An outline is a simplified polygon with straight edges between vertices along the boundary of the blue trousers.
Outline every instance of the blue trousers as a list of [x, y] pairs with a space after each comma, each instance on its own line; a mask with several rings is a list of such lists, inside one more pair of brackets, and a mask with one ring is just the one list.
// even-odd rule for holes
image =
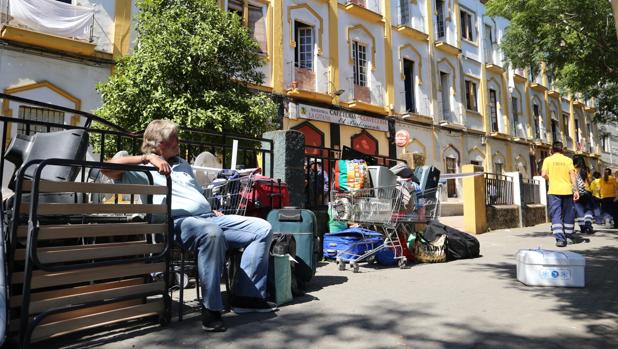
[[592, 199], [592, 207], [594, 218], [595, 224], [602, 224], [603, 222], [602, 212], [601, 207], [601, 199], [593, 196]]
[[573, 195], [557, 195], [549, 194], [548, 199], [549, 213], [551, 221], [551, 226], [552, 232], [557, 241], [566, 240], [566, 238], [571, 237], [574, 231], [575, 210], [574, 208]]
[[197, 266], [203, 295], [202, 304], [208, 310], [219, 311], [224, 309], [220, 289], [221, 278], [225, 261], [225, 255], [228, 248], [244, 248], [241, 260], [238, 282], [235, 288], [237, 296], [267, 298], [267, 282], [269, 249], [272, 236], [272, 226], [266, 221], [259, 218], [234, 215], [226, 215], [218, 217], [209, 215], [175, 218], [174, 223], [174, 228], [183, 248], [195, 250], [197, 258]]
[[574, 205], [576, 213], [575, 223], [576, 223], [582, 228], [586, 226], [592, 227], [593, 213], [592, 199], [592, 195], [588, 192], [585, 194], [581, 194], [579, 200], [574, 202]]

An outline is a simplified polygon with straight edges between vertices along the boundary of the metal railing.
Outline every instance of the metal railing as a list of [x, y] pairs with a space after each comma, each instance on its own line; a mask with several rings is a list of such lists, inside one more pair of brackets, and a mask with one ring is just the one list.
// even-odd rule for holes
[[535, 180], [523, 179], [521, 182], [521, 189], [522, 205], [531, 204], [541, 204], [540, 191], [540, 183]]
[[484, 176], [485, 180], [486, 200], [486, 205], [511, 205], [514, 203], [513, 196], [513, 181], [511, 177], [500, 174], [492, 173], [485, 173]]
[[[94, 159], [101, 162], [119, 151], [124, 150], [132, 154], [139, 154], [142, 141], [142, 131], [132, 132], [90, 113], [25, 98], [0, 93], [0, 98], [9, 103], [13, 102], [23, 106], [33, 106], [63, 112], [69, 115], [77, 115], [85, 119], [84, 123], [80, 126], [25, 119], [2, 115], [0, 119], [0, 125], [2, 129], [0, 149], [0, 171], [3, 175], [0, 179], [0, 185], [5, 189], [4, 174], [6, 168], [5, 155], [9, 142], [19, 130], [26, 135], [32, 135], [38, 132], [50, 132], [58, 130], [83, 129], [89, 134], [89, 151]], [[237, 164], [238, 168], [251, 168], [261, 165], [263, 175], [272, 176], [274, 163], [273, 150], [273, 141], [269, 139], [257, 138], [230, 133], [218, 133], [203, 129], [187, 128], [180, 127], [179, 155], [188, 161], [196, 158], [201, 152], [208, 151], [217, 156], [224, 168], [229, 168], [231, 164], [233, 141], [238, 140]]]
[[[305, 208], [323, 208], [328, 204], [335, 174], [335, 165], [336, 161], [341, 159], [342, 151], [343, 150], [305, 145]], [[401, 159], [395, 159], [384, 156], [376, 155], [366, 155], [367, 157], [375, 159], [376, 164], [388, 167], [392, 167], [399, 162], [407, 162]]]

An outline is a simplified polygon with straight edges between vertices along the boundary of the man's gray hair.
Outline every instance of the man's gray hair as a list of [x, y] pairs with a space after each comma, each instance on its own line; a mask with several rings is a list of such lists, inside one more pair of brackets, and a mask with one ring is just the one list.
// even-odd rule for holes
[[162, 141], [166, 141], [178, 134], [178, 129], [177, 125], [173, 122], [168, 120], [152, 120], [149, 124], [144, 132], [143, 138], [143, 142], [141, 148], [142, 152], [146, 154], [154, 153], [156, 149]]

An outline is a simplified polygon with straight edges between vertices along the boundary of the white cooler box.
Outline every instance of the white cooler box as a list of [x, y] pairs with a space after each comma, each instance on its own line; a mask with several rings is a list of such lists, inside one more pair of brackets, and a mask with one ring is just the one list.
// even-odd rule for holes
[[559, 251], [544, 250], [538, 249], [519, 250], [516, 256], [517, 262], [517, 279], [524, 284], [531, 286], [548, 286], [571, 287], [585, 287], [585, 257], [577, 253], [566, 251], [565, 252]]

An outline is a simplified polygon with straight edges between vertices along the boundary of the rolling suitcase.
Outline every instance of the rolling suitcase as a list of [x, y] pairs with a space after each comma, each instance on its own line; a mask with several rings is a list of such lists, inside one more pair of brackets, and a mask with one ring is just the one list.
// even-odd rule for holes
[[311, 280], [315, 273], [317, 261], [316, 250], [317, 224], [315, 215], [311, 210], [286, 207], [282, 209], [271, 210], [266, 219], [272, 226], [274, 234], [290, 234], [294, 236], [296, 244], [296, 259], [297, 263], [295, 267], [294, 274], [300, 283], [305, 283]]

